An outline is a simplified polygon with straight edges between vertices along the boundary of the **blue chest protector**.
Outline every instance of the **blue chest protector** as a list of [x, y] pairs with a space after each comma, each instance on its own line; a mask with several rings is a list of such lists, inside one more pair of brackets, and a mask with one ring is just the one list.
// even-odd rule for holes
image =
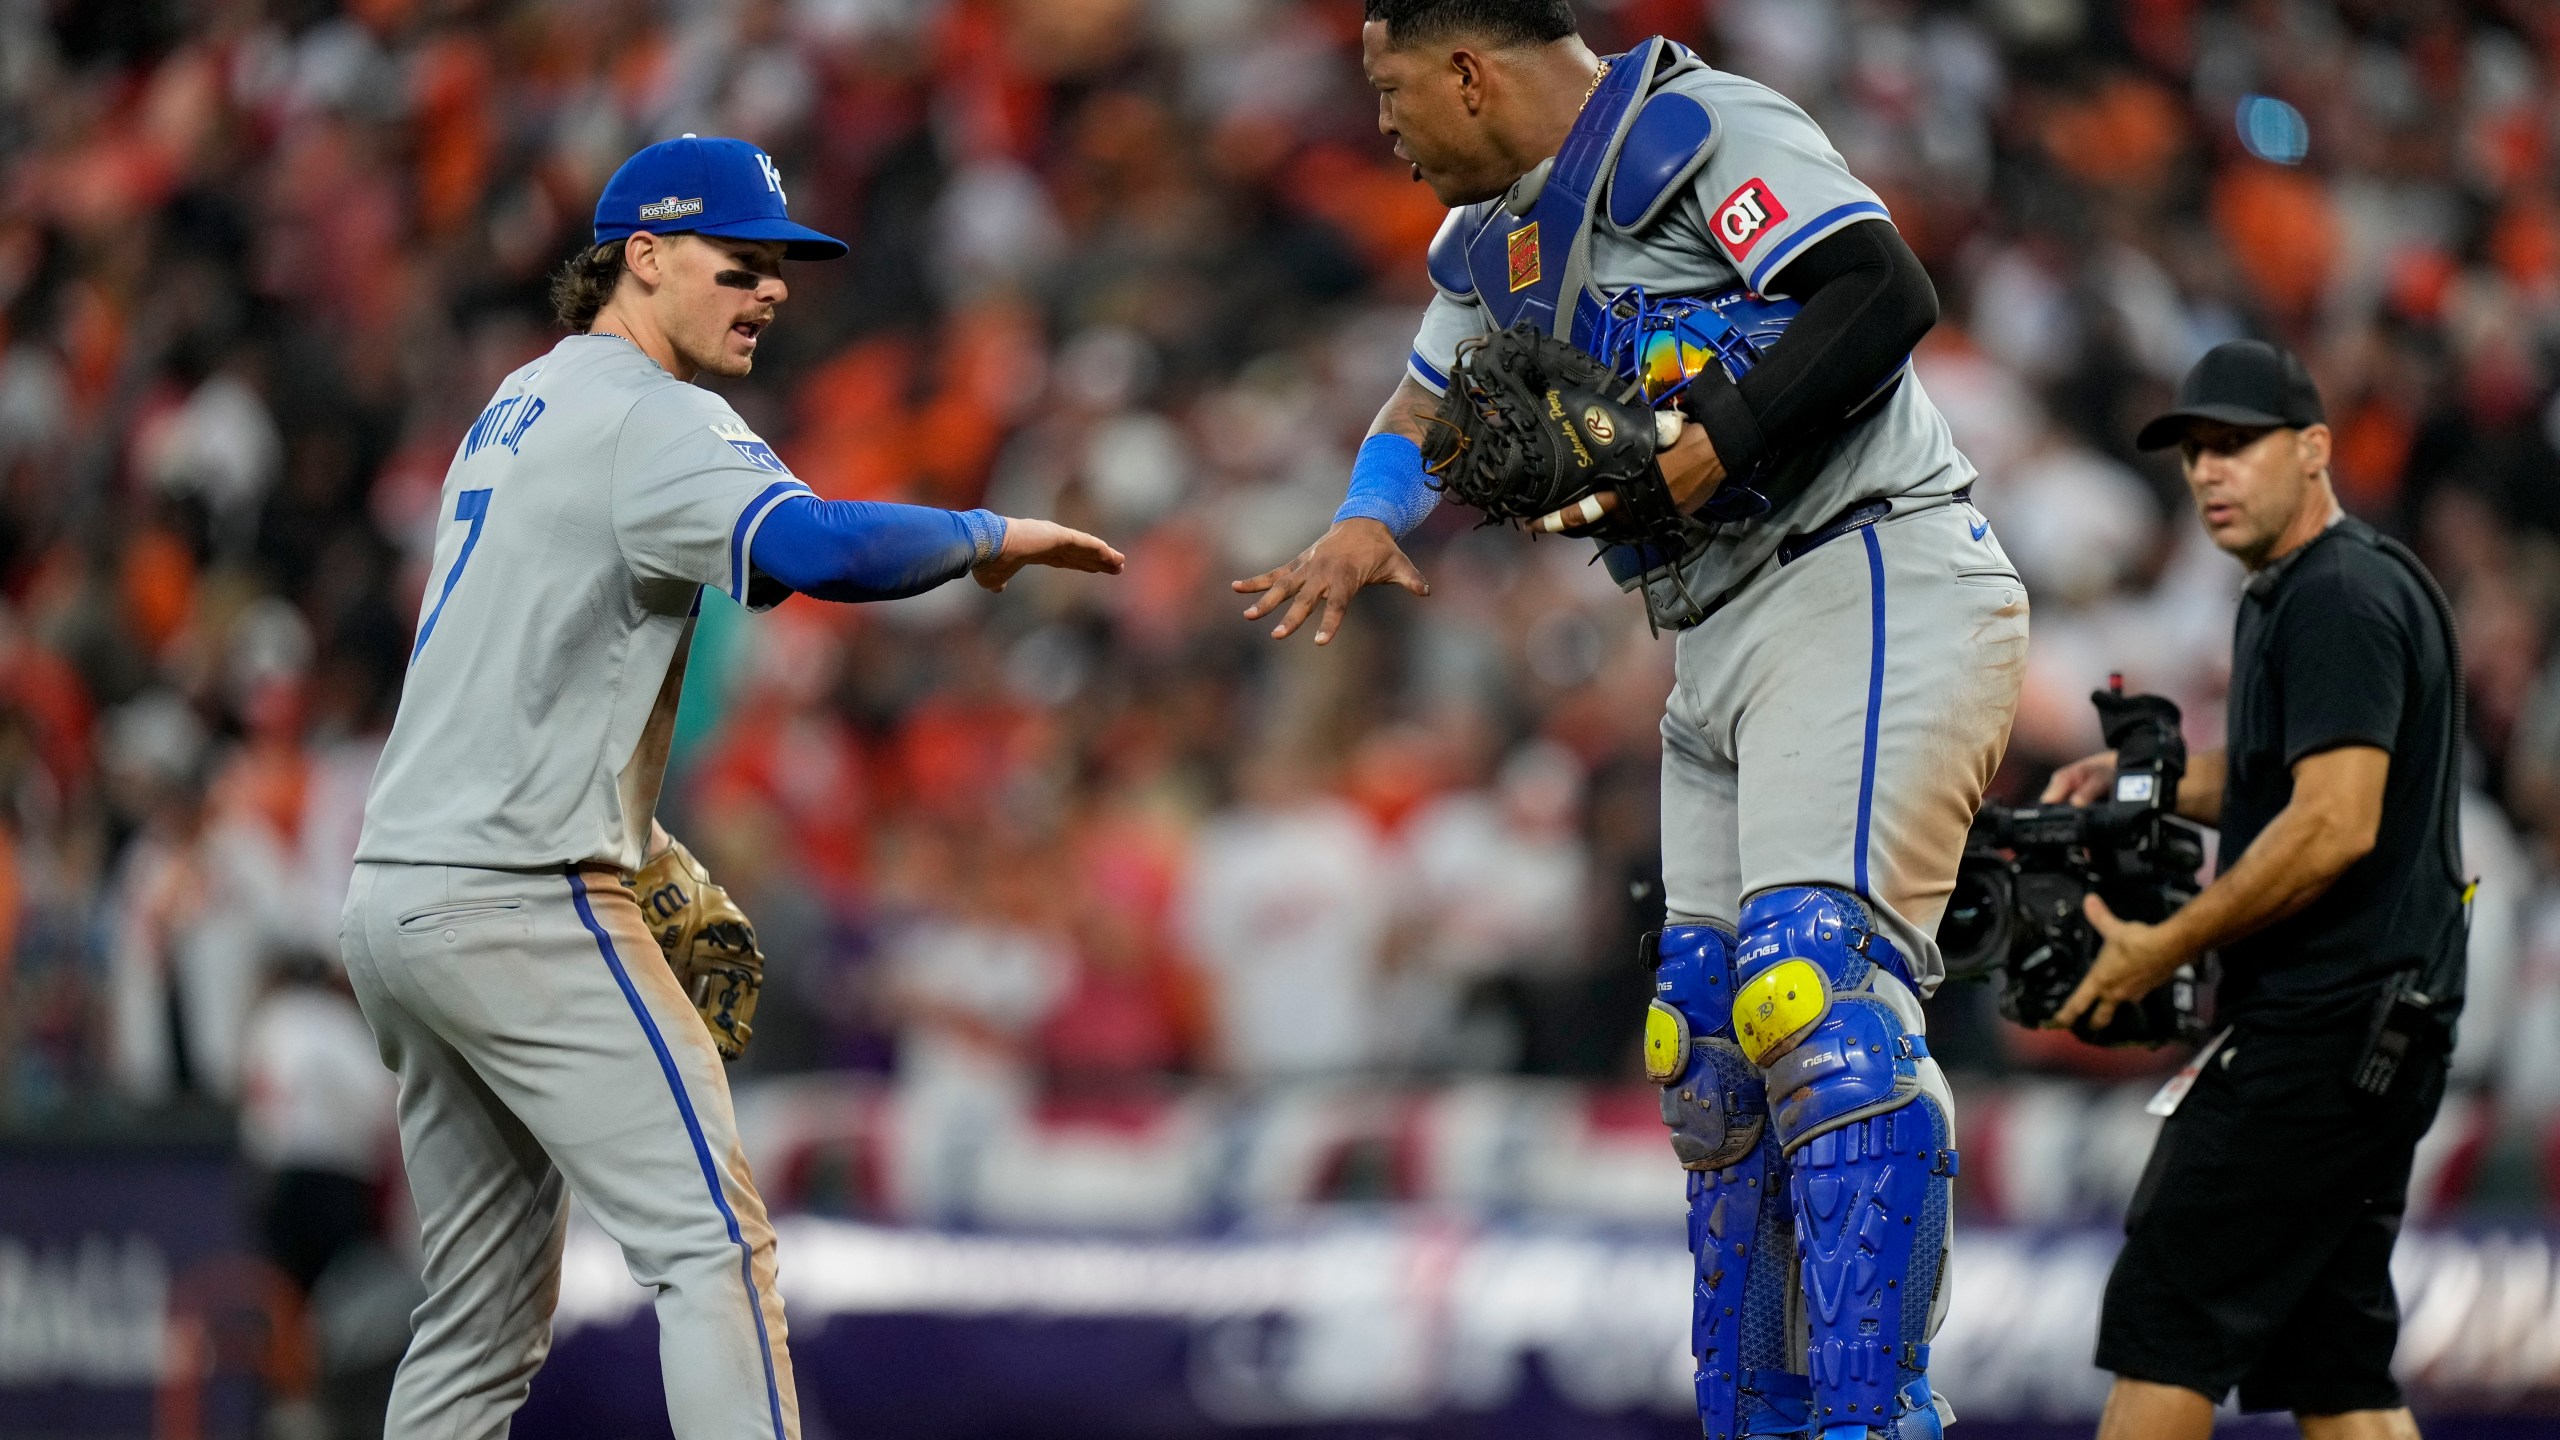
[[[1590, 255], [1593, 223], [1603, 206], [1613, 227], [1639, 230], [1657, 218], [1707, 162], [1718, 138], [1714, 112], [1690, 95], [1658, 88], [1662, 80], [1704, 64], [1682, 45], [1656, 37], [1608, 61], [1609, 67], [1525, 208], [1515, 211], [1509, 197], [1473, 204], [1453, 213], [1429, 249], [1429, 271], [1438, 289], [1480, 303], [1499, 329], [1528, 320], [1604, 361], [1656, 406], [1672, 403], [1710, 361], [1736, 381], [1754, 367], [1802, 308], [1796, 300], [1764, 298], [1741, 286], [1710, 294], [1653, 298], [1639, 286], [1604, 295], [1592, 279]], [[1772, 466], [1728, 479], [1697, 513], [1701, 521], [1731, 524], [1767, 515], [1801, 486], [1772, 486]], [[1686, 558], [1656, 545], [1604, 545], [1606, 568], [1623, 583]], [[1709, 530], [1702, 524], [1689, 542], [1701, 545]], [[1901, 378], [1899, 369], [1876, 392], [1888, 391]]]

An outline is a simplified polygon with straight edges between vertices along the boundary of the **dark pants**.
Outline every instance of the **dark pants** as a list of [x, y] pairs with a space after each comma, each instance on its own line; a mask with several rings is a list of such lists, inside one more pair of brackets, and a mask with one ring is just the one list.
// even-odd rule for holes
[[2410, 1056], [2389, 1095], [2368, 1097], [2347, 1082], [2365, 1033], [2256, 1033], [2243, 1024], [2210, 1061], [2178, 1111], [2166, 1121], [2127, 1214], [2127, 1243], [2112, 1271], [2104, 1303], [2096, 1363], [2121, 1377], [2177, 1385], [2219, 1401], [2237, 1386], [2243, 1410], [2284, 1410], [2316, 1415], [2397, 1408], [2403, 1400], [2389, 1369], [2400, 1318], [2388, 1266], [2404, 1212], [2414, 1149], [2436, 1116], [2447, 1066], [2441, 1045]]
[[320, 1274], [343, 1252], [373, 1236], [378, 1202], [377, 1186], [365, 1180], [328, 1170], [287, 1168], [273, 1174], [262, 1215], [262, 1229], [268, 1255], [306, 1295]]

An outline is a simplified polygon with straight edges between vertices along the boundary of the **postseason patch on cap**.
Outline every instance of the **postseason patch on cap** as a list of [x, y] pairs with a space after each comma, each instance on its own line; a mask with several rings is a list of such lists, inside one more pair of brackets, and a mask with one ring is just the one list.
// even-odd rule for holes
[[757, 468], [786, 476], [791, 473], [771, 447], [742, 423], [722, 422], [709, 426], [712, 431]]
[[668, 196], [660, 200], [638, 206], [638, 217], [642, 222], [671, 220], [701, 214], [706, 207], [701, 197], [682, 198]]

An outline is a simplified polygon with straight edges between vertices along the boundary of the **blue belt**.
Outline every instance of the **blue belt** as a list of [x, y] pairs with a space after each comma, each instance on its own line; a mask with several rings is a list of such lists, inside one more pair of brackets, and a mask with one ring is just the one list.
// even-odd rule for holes
[[[1813, 531], [1791, 537], [1782, 543], [1777, 553], [1781, 566], [1790, 564], [1824, 544], [1877, 523], [1894, 513], [1891, 501], [1881, 498], [1868, 500], [1852, 506]], [[1970, 503], [1971, 487], [1967, 486], [1949, 497], [1950, 503]]]
[[[1789, 566], [1841, 537], [1873, 525], [1894, 512], [1893, 500], [1863, 500], [1823, 522], [1823, 528], [1807, 530], [1800, 536], [1789, 536], [1777, 550], [1777, 564]], [[1948, 495], [1948, 505], [1970, 505], [1974, 500], [1974, 487], [1968, 484], [1955, 495]]]
[[1787, 565], [1833, 540], [1881, 521], [1892, 513], [1892, 502], [1881, 498], [1865, 501], [1851, 507], [1813, 531], [1790, 537], [1780, 545], [1777, 553], [1780, 565]]

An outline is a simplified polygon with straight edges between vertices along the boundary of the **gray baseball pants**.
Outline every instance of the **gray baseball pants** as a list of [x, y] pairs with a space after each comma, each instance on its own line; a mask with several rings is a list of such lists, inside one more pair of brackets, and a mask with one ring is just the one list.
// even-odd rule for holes
[[799, 1419], [775, 1274], [775, 1237], [739, 1146], [726, 1078], [707, 1031], [664, 960], [622, 878], [610, 870], [516, 871], [368, 863], [356, 868], [340, 932], [348, 973], [386, 1062], [399, 1076], [398, 1128], [421, 1229], [427, 1299], [413, 1315], [413, 1338], [395, 1381], [385, 1432], [393, 1440], [501, 1440], [549, 1348], [569, 1191], [619, 1245], [635, 1282], [654, 1289], [667, 1408], [679, 1440], [796, 1440]]
[[[1964, 501], [1901, 502], [1886, 518], [1764, 567], [1721, 609], [1678, 637], [1673, 688], [1663, 721], [1662, 828], [1667, 907], [1672, 924], [1708, 922], [1733, 930], [1745, 899], [1776, 886], [1823, 886], [1855, 892], [1909, 961], [1917, 993], [1879, 969], [1868, 984], [1913, 1037], [1926, 1034], [1921, 1001], [1944, 975], [1935, 930], [1953, 887], [1969, 824], [2005, 749], [2023, 678], [2029, 614], [2024, 586], [1979, 513]], [[1954, 1145], [1954, 1099], [1936, 1059], [1918, 1058], [1918, 1084], [1937, 1101]], [[1920, 1342], [1936, 1332], [1950, 1301], [1941, 1231], [1937, 1286]], [[1791, 1289], [1802, 1284], [1803, 1266], [1785, 1267]]]
[[1903, 501], [1888, 519], [1836, 537], [1785, 564], [1774, 558], [1721, 609], [1677, 638], [1675, 683], [1663, 718], [1662, 839], [1668, 910], [1673, 923], [1711, 922], [1732, 928], [1744, 899], [1777, 885], [1822, 885], [1860, 894], [1908, 958], [1925, 994], [1944, 973], [1934, 934], [1953, 886], [1968, 827], [2006, 746], [2024, 675], [2028, 626], [2027, 592], [1978, 511], [1964, 502]]

